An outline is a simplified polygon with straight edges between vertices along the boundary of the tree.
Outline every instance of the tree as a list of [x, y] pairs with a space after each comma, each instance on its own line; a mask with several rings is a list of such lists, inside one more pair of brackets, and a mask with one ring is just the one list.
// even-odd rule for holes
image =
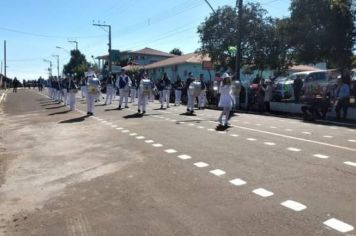
[[330, 66], [341, 67], [349, 67], [351, 63], [352, 51], [355, 41], [356, 32], [355, 29], [355, 10], [352, 6], [352, 0], [292, 0], [290, 8], [291, 13], [289, 29], [291, 44], [297, 62], [306, 63], [314, 63], [322, 61], [326, 61]]
[[85, 57], [79, 50], [72, 50], [71, 53], [71, 57], [69, 62], [64, 67], [64, 68], [63, 72], [66, 74], [70, 74], [74, 75], [77, 79], [83, 76], [84, 76], [84, 72], [88, 71], [89, 66], [90, 66]]
[[170, 53], [171, 54], [177, 55], [180, 56], [183, 54], [181, 50], [179, 48], [175, 48], [171, 50]]
[[[285, 37], [285, 33], [281, 34], [283, 28], [277, 24], [285, 21], [279, 21], [267, 16], [267, 11], [262, 8], [260, 4], [256, 3], [248, 3], [243, 7], [242, 24], [242, 53], [243, 64], [255, 67], [256, 70], [262, 71], [267, 68], [278, 69], [282, 68], [286, 61], [287, 49], [287, 45]], [[215, 13], [213, 13], [199, 26], [198, 31], [202, 45], [200, 50], [204, 53], [209, 54], [213, 61], [216, 69], [223, 68], [234, 68], [236, 56], [236, 52], [237, 32], [237, 16], [236, 9], [229, 6], [220, 7]]]

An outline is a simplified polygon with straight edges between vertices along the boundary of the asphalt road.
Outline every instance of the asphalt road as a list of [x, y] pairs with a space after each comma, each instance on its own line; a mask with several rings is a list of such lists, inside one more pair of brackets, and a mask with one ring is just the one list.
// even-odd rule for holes
[[78, 98], [77, 111], [69, 112], [67, 107], [55, 103], [35, 90], [20, 90], [16, 94], [8, 93], [0, 106], [0, 187], [0, 235], [209, 235], [355, 235], [356, 217], [356, 129], [337, 126], [305, 123], [301, 120], [249, 114], [238, 114], [231, 119], [231, 127], [223, 132], [215, 130], [219, 111], [207, 110], [196, 110], [196, 116], [185, 116], [185, 106], [173, 107], [167, 110], [160, 110], [157, 102], [149, 104], [147, 115], [140, 117], [135, 115], [137, 108], [136, 104], [129, 104], [129, 109], [117, 110], [117, 99], [111, 107], [97, 103], [94, 117], [87, 117], [85, 101]]

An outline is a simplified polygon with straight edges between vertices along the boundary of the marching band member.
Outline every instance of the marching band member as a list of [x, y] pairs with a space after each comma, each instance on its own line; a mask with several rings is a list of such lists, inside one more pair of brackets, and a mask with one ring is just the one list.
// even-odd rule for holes
[[96, 99], [98, 94], [100, 91], [100, 82], [98, 78], [96, 78], [95, 74], [91, 74], [90, 76], [89, 74], [87, 85], [87, 115], [93, 115], [95, 99]]
[[125, 108], [128, 108], [128, 97], [130, 89], [131, 84], [131, 80], [129, 76], [126, 74], [124, 69], [122, 69], [119, 77], [116, 82], [116, 87], [120, 88], [119, 89], [119, 91], [120, 99], [118, 109], [121, 109], [124, 98], [125, 100]]
[[188, 101], [187, 104], [187, 112], [193, 114], [194, 112], [194, 98], [190, 89], [190, 86], [193, 81], [194, 81], [193, 76], [191, 72], [189, 72], [188, 77], [186, 81], [185, 88], [187, 92]]
[[106, 80], [106, 96], [105, 105], [107, 105], [109, 100], [109, 104], [113, 103], [112, 102], [113, 96], [115, 92], [114, 83], [114, 77], [113, 75], [109, 75]]
[[153, 83], [148, 77], [147, 73], [144, 73], [143, 77], [142, 78], [139, 83], [138, 94], [138, 113], [140, 113], [145, 114], [146, 112], [146, 108], [148, 101], [148, 99], [152, 90], [154, 87]]
[[86, 97], [86, 82], [87, 82], [85, 77], [81, 78], [81, 82], [80, 80], [81, 86], [81, 97], [84, 98]]
[[161, 109], [163, 109], [165, 101], [166, 102], [166, 106], [167, 108], [171, 107], [169, 105], [170, 96], [171, 84], [170, 78], [169, 80], [167, 73], [164, 73], [163, 77], [159, 82], [160, 97]]
[[[221, 126], [228, 126], [229, 115], [233, 105], [232, 91], [231, 88], [231, 77], [226, 73], [222, 76], [223, 80], [221, 83], [220, 90], [220, 97], [218, 107], [222, 108], [223, 109], [220, 116], [218, 120]], [[223, 117], [225, 117], [224, 122], [223, 121]]]
[[70, 76], [68, 83], [67, 92], [68, 90], [69, 96], [69, 102], [70, 110], [73, 111], [75, 110], [76, 100], [76, 94], [78, 90], [77, 85], [75, 83], [73, 78], [71, 77]]
[[204, 81], [204, 74], [200, 74], [198, 81], [200, 81], [201, 85], [201, 91], [198, 97], [198, 109], [201, 110], [199, 109], [203, 109], [205, 108], [206, 94], [206, 85]]
[[63, 80], [61, 82], [61, 89], [63, 98], [63, 102], [66, 107], [68, 99], [68, 98], [67, 94], [68, 96], [67, 90], [68, 84], [68, 80], [66, 76], [63, 76]]
[[175, 104], [173, 105], [178, 106], [181, 104], [181, 97], [183, 88], [183, 84], [179, 76], [178, 76], [177, 80], [174, 84], [173, 87], [174, 85], [175, 93]]
[[135, 100], [137, 93], [137, 88], [139, 85], [137, 79], [135, 78], [135, 74], [133, 77], [131, 86], [130, 91], [131, 103], [134, 103], [135, 101]]

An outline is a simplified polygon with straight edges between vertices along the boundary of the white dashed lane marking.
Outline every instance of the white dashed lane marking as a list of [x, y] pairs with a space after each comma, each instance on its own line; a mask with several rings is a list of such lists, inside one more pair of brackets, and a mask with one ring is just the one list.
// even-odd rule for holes
[[143, 136], [137, 136], [136, 139], [141, 140], [146, 138]]
[[346, 233], [351, 231], [355, 229], [354, 228], [353, 226], [343, 222], [337, 219], [333, 218], [330, 219], [322, 223], [329, 227], [342, 233]]
[[131, 131], [127, 130], [122, 130], [122, 133], [129, 133]]
[[252, 141], [257, 141], [257, 139], [252, 138], [248, 138], [245, 140]]
[[159, 143], [155, 143], [157, 144], [154, 144], [151, 146], [156, 147], [163, 147], [163, 145]]
[[255, 194], [265, 198], [269, 197], [274, 195], [274, 193], [265, 189], [261, 188], [259, 188], [254, 190], [251, 192], [255, 193]]
[[168, 149], [164, 151], [169, 154], [176, 153], [177, 151], [173, 149]]
[[136, 136], [138, 134], [136, 133], [131, 133], [128, 135], [132, 136]]
[[221, 176], [227, 173], [224, 171], [219, 169], [215, 169], [215, 170], [210, 171], [210, 173], [217, 176]]
[[247, 182], [241, 179], [237, 178], [237, 179], [230, 180], [229, 182], [234, 185], [237, 186], [241, 186], [246, 184]]
[[144, 142], [150, 144], [153, 143], [155, 142], [152, 140], [147, 140]]
[[232, 134], [229, 136], [234, 137], [238, 137], [240, 136], [236, 134]]
[[312, 156], [322, 159], [327, 159], [330, 157], [325, 155], [320, 154], [316, 154]]
[[301, 150], [301, 149], [290, 147], [288, 148], [287, 149], [287, 150], [295, 152], [300, 152]]
[[327, 135], [322, 136], [325, 138], [333, 138], [333, 136]]
[[311, 135], [311, 132], [302, 132], [302, 133], [307, 135]]
[[272, 142], [264, 142], [265, 145], [271, 146], [275, 146], [276, 144]]
[[195, 165], [195, 166], [199, 168], [204, 168], [208, 166], [209, 166], [209, 164], [202, 162], [198, 162], [193, 164]]
[[356, 167], [356, 163], [354, 162], [346, 161], [348, 162], [344, 162], [344, 164], [351, 166]]
[[187, 160], [193, 158], [191, 156], [187, 155], [180, 155], [177, 157], [183, 160]]
[[356, 140], [348, 140], [349, 142], [356, 143]]
[[286, 207], [295, 211], [302, 211], [306, 209], [307, 207], [304, 205], [298, 202], [290, 200], [288, 200], [286, 201], [281, 203], [282, 206]]
[[215, 130], [210, 128], [210, 129], [207, 130], [211, 132], [215, 131]]
[[117, 127], [119, 128], [115, 128], [118, 130], [123, 130], [125, 128]]

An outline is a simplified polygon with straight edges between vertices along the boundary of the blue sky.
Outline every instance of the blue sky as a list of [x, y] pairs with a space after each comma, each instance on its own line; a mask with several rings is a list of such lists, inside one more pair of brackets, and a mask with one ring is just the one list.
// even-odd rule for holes
[[[3, 40], [7, 40], [8, 77], [16, 76], [20, 79], [33, 79], [41, 76], [47, 78], [47, 72], [48, 64], [42, 59], [50, 59], [56, 67], [56, 60], [52, 55], [56, 54], [60, 55], [60, 69], [69, 59], [69, 54], [65, 50], [55, 49], [59, 46], [69, 50], [73, 49], [75, 45], [67, 42], [74, 39], [79, 42], [79, 50], [86, 55], [88, 61], [92, 61], [91, 55], [96, 56], [106, 54], [108, 37], [106, 32], [100, 28], [92, 26], [93, 21], [98, 21], [112, 25], [112, 41], [113, 49], [126, 50], [138, 50], [146, 46], [167, 52], [176, 47], [181, 49], [185, 53], [192, 52], [199, 47], [199, 38], [196, 32], [198, 25], [212, 12], [204, 0], [105, 0], [99, 1], [85, 0], [1, 0], [0, 27], [0, 37], [1, 43], [0, 60], [3, 61]], [[288, 8], [291, 0], [274, 0], [248, 1], [244, 2], [260, 2], [264, 8], [268, 10], [270, 15], [276, 17], [289, 16]], [[209, 0], [214, 8], [224, 5], [234, 5], [236, 0]]]

